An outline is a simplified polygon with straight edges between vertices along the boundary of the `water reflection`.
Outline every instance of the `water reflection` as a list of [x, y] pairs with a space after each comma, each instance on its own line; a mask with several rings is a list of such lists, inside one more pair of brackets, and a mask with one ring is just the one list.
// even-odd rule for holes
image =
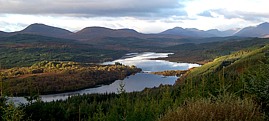
[[[137, 91], [141, 91], [146, 88], [150, 88], [159, 86], [161, 84], [167, 84], [172, 85], [175, 81], [178, 78], [174, 76], [171, 76], [163, 78], [163, 76], [150, 74], [148, 73], [137, 73], [139, 74], [129, 76], [123, 80], [117, 80], [111, 84], [107, 85], [101, 85], [98, 87], [94, 88], [90, 88], [78, 91], [56, 94], [45, 95], [41, 95], [42, 100], [45, 101], [62, 100], [66, 99], [70, 96], [81, 94], [103, 93], [110, 93], [112, 92], [117, 93], [120, 83], [122, 81], [125, 85], [125, 90], [128, 92]], [[168, 70], [186, 70], [186, 69], [199, 66], [198, 64], [180, 63], [171, 62], [163, 60], [150, 60], [153, 59], [167, 57], [168, 55], [173, 53], [162, 53], [147, 52], [143, 53], [132, 53], [126, 54], [123, 58], [110, 62], [106, 62], [102, 64], [114, 64], [115, 62], [119, 62], [125, 65], [134, 65], [140, 68], [145, 72], [152, 72]], [[9, 99], [13, 101], [16, 103], [24, 103], [27, 101], [22, 97], [13, 97]]]
[[193, 67], [197, 67], [199, 66], [198, 64], [182, 63], [171, 62], [164, 60], [150, 60], [152, 59], [168, 57], [169, 54], [174, 54], [172, 53], [158, 53], [150, 52], [147, 52], [139, 54], [137, 53], [133, 53], [122, 58], [111, 62], [106, 62], [103, 64], [113, 64], [116, 62], [123, 63], [121, 64], [128, 65], [134, 65], [140, 68], [145, 72], [163, 71], [168, 70], [186, 70]]

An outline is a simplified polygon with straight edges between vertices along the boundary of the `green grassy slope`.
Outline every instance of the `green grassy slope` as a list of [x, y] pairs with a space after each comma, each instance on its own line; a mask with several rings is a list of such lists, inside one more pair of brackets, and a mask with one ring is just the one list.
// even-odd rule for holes
[[269, 45], [265, 45], [264, 47], [258, 49], [254, 49], [252, 48], [243, 50], [233, 53], [229, 55], [219, 57], [219, 58], [214, 59], [214, 61], [207, 63], [202, 66], [198, 68], [192, 69], [188, 74], [189, 77], [198, 77], [198, 76], [210, 74], [223, 72], [224, 73], [236, 74], [240, 74], [254, 66], [258, 65], [263, 62], [268, 58], [269, 49]]

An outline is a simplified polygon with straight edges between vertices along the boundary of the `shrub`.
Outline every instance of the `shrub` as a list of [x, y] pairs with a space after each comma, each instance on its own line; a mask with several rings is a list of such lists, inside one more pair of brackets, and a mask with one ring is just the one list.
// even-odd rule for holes
[[266, 114], [268, 118], [269, 116], [269, 58], [265, 63], [261, 62], [262, 63], [259, 67], [253, 68], [255, 69], [248, 71], [250, 72], [246, 74], [244, 80], [245, 78], [246, 84], [246, 88], [249, 93], [254, 95], [255, 97], [255, 101], [257, 101], [257, 103], [261, 104], [263, 110]]
[[264, 116], [260, 111], [256, 104], [250, 99], [249, 98], [241, 99], [232, 95], [231, 95], [225, 94], [227, 95], [216, 97], [218, 98], [210, 98], [186, 101], [185, 105], [183, 105], [179, 107], [175, 110], [173, 111], [169, 111], [167, 114], [160, 118], [160, 121], [259, 121], [264, 120]]

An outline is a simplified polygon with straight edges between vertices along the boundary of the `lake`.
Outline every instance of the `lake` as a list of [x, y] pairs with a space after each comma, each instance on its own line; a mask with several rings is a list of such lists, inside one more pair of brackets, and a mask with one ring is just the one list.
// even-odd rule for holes
[[[157, 87], [161, 84], [166, 85], [166, 84], [170, 85], [174, 84], [177, 78], [176, 76], [169, 76], [165, 77], [160, 75], [156, 75], [148, 73], [149, 72], [153, 72], [169, 70], [186, 70], [193, 67], [197, 67], [201, 65], [196, 64], [186, 63], [181, 63], [171, 62], [164, 60], [155, 60], [153, 59], [168, 57], [169, 54], [174, 54], [172, 53], [161, 53], [149, 52], [146, 52], [142, 53], [130, 53], [125, 55], [125, 56], [120, 59], [110, 62], [101, 63], [104, 65], [110, 64], [114, 64], [116, 62], [123, 63], [121, 64], [128, 65], [134, 65], [142, 69], [142, 72], [137, 74], [126, 77], [124, 80], [117, 80], [114, 82], [110, 84], [106, 85], [99, 85], [98, 87], [85, 89], [77, 91], [69, 92], [65, 93], [53, 94], [45, 95], [41, 95], [42, 100], [47, 102], [55, 100], [64, 100], [68, 98], [70, 96], [85, 94], [100, 93], [117, 93], [120, 83], [124, 84], [124, 88], [126, 92], [141, 91], [146, 88], [150, 88]], [[11, 97], [9, 100], [13, 101], [15, 103], [26, 103], [26, 100], [22, 97]]]

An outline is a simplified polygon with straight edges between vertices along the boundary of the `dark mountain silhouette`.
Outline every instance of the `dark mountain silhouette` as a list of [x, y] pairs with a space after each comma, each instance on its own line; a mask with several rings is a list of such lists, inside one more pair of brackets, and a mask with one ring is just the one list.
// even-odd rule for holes
[[61, 28], [50, 26], [44, 24], [40, 24], [34, 23], [36, 24], [32, 24], [27, 27], [23, 30], [16, 33], [23, 34], [34, 34], [46, 36], [53, 37], [64, 37], [69, 35], [73, 33], [69, 31]]
[[67, 38], [92, 42], [102, 40], [109, 38], [128, 38], [128, 37], [144, 39], [173, 39], [190, 38], [194, 38], [221, 37], [233, 36], [246, 37], [269, 37], [269, 23], [266, 22], [254, 27], [248, 27], [244, 28], [239, 31], [237, 30], [239, 29], [233, 29], [224, 31], [220, 31], [216, 29], [206, 30], [208, 31], [201, 30], [194, 28], [185, 28], [177, 27], [170, 29], [167, 30], [157, 34], [148, 34], [140, 33], [132, 29], [113, 29], [102, 27], [87, 27], [81, 30], [74, 33], [64, 29], [43, 24], [32, 24], [20, 31], [16, 32], [11, 32], [9, 33], [0, 31], [0, 37], [7, 36], [9, 36], [17, 34], [33, 34], [46, 36], [51, 37], [63, 38]]
[[0, 37], [8, 36], [8, 33], [6, 32], [0, 31]]
[[242, 29], [238, 32], [235, 34], [234, 34], [235, 36], [246, 37], [264, 37], [269, 35], [269, 23], [265, 22], [263, 23], [253, 27], [247, 27]]
[[92, 39], [97, 39], [109, 37], [138, 37], [144, 35], [142, 34], [137, 32], [137, 31], [129, 29], [111, 29], [103, 27], [87, 27], [71, 35], [71, 38], [79, 39], [83, 40]]
[[207, 31], [200, 30], [193, 28], [186, 28], [186, 29], [179, 27], [174, 27], [176, 28], [169, 29], [160, 33], [161, 34], [172, 35], [176, 35], [186, 37], [214, 37], [214, 35], [206, 32]]
[[225, 37], [234, 35], [238, 30], [239, 29], [231, 29], [223, 31], [219, 31], [218, 29], [209, 29], [211, 30], [207, 30], [206, 33], [214, 35], [216, 37]]
[[69, 37], [74, 39], [86, 41], [92, 40], [96, 41], [100, 40], [104, 40], [104, 39], [113, 37], [114, 38], [125, 38], [129, 37], [136, 38], [144, 39], [151, 38], [168, 38], [177, 39], [182, 38], [181, 36], [158, 34], [146, 34], [140, 33], [132, 29], [113, 29], [102, 27], [87, 27], [83, 29], [75, 33], [74, 33], [70, 36]]
[[160, 34], [175, 35], [186, 37], [197, 37], [195, 38], [204, 37], [224, 37], [231, 36], [238, 30], [236, 29], [232, 30], [220, 31], [216, 29], [206, 30], [208, 31], [201, 30], [194, 28], [184, 28], [186, 29], [179, 27], [174, 27], [176, 28], [169, 29], [165, 31], [160, 33]]

